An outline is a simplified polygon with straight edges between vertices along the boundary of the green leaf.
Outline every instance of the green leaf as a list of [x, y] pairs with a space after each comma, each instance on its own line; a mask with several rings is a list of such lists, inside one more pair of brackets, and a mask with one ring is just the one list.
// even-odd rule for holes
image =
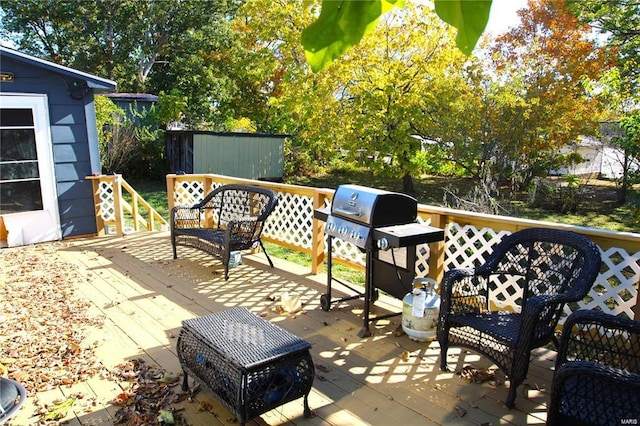
[[313, 23], [303, 30], [301, 38], [307, 60], [314, 72], [320, 71], [361, 40], [363, 36], [375, 28], [380, 16], [396, 6], [402, 7], [405, 0], [374, 0], [352, 1], [344, 0], [340, 1], [330, 0], [324, 0], [319, 18]]
[[160, 410], [159, 414], [157, 418], [157, 421], [162, 424], [162, 423], [167, 424], [175, 424], [175, 420], [174, 416], [172, 412], [167, 410]]
[[44, 420], [60, 420], [64, 418], [71, 409], [76, 401], [76, 397], [71, 397], [64, 400], [55, 402], [48, 409], [44, 416]]
[[435, 0], [435, 11], [442, 20], [458, 29], [458, 33], [456, 39], [456, 43], [459, 49], [467, 55], [471, 54], [477, 42], [487, 25], [491, 8], [492, 0]]

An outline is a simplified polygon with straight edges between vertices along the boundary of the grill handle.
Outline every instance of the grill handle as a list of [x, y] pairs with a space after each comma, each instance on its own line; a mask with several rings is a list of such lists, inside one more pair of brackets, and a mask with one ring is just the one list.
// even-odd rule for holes
[[351, 216], [360, 217], [362, 216], [361, 212], [356, 212], [348, 210], [341, 208], [335, 208], [334, 211], [335, 212], [339, 213], [345, 216]]

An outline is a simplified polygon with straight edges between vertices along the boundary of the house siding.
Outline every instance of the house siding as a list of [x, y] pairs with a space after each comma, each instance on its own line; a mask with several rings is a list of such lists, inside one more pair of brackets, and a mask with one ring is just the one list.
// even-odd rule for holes
[[[81, 78], [78, 79], [8, 57], [2, 56], [2, 72], [13, 72], [14, 82], [0, 84], [0, 92], [23, 94], [46, 94], [48, 99], [48, 107], [57, 194], [62, 237], [68, 237], [96, 233], [96, 227], [93, 196], [91, 183], [84, 178], [92, 174], [89, 141], [85, 108], [93, 102], [93, 89], [70, 92], [69, 88], [87, 86]], [[95, 126], [95, 121], [91, 121], [88, 125]]]

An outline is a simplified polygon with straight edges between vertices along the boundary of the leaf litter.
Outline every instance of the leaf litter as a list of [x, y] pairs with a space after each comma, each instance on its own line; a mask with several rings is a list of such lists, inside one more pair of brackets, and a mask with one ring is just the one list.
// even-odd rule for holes
[[0, 250], [0, 323], [2, 329], [0, 335], [0, 362], [7, 371], [8, 376], [23, 383], [30, 394], [51, 389], [61, 385], [71, 385], [87, 379], [100, 372], [104, 367], [94, 353], [97, 343], [85, 342], [85, 332], [90, 327], [102, 327], [104, 319], [89, 314], [90, 303], [76, 293], [75, 286], [85, 280], [73, 265], [63, 262], [55, 252], [65, 243], [53, 243]]
[[188, 393], [173, 391], [179, 377], [139, 360], [128, 361], [108, 371], [94, 352], [98, 342], [86, 342], [86, 334], [90, 327], [101, 328], [106, 318], [90, 314], [91, 304], [75, 290], [86, 281], [75, 265], [63, 261], [56, 252], [71, 244], [62, 241], [0, 250], [0, 373], [23, 383], [36, 406], [37, 424], [49, 424], [63, 420], [79, 399], [86, 399], [84, 411], [91, 411], [95, 401], [78, 393], [48, 404], [41, 403], [37, 394], [61, 386], [71, 386], [97, 375], [119, 382], [125, 389], [110, 402], [119, 407], [114, 423], [130, 425], [185, 424], [183, 418], [172, 405], [188, 398]]

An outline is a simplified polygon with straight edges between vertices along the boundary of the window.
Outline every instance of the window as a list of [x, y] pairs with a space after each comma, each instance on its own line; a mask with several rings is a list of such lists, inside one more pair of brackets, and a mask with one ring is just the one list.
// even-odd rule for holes
[[0, 113], [0, 214], [14, 213], [39, 210], [43, 210], [43, 203], [36, 145], [36, 133], [34, 123], [33, 110], [29, 108], [1, 108]]

